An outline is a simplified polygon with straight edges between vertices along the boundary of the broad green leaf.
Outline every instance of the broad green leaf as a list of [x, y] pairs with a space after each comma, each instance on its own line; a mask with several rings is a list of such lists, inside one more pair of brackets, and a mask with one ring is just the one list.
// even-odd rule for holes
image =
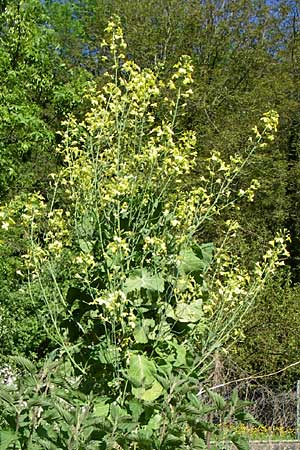
[[142, 327], [144, 326], [138, 326], [134, 329], [134, 333], [133, 333], [136, 343], [147, 343], [148, 341], [148, 339], [144, 328]]
[[165, 312], [166, 317], [173, 318], [171, 319], [176, 320], [176, 318], [174, 310], [171, 305], [167, 304], [169, 305], [166, 305]]
[[101, 400], [103, 401], [97, 401], [94, 406], [94, 415], [97, 417], [105, 417], [108, 415], [110, 407], [109, 404], [106, 404], [105, 401]]
[[119, 406], [118, 404], [113, 404], [113, 402], [110, 406], [110, 416], [115, 423], [119, 421], [120, 419], [121, 418], [127, 416], [127, 411]]
[[177, 367], [185, 366], [186, 364], [186, 348], [181, 344], [176, 344], [175, 346], [174, 344], [176, 351], [176, 361], [174, 362], [174, 366]]
[[207, 450], [207, 446], [205, 440], [201, 438], [194, 434], [192, 440], [192, 449], [195, 450]]
[[154, 375], [156, 374], [156, 367], [154, 362], [150, 360], [144, 355], [131, 354], [129, 366], [127, 373], [128, 377], [132, 384], [136, 387], [148, 387], [152, 385], [155, 379]]
[[175, 310], [175, 316], [177, 320], [181, 322], [194, 323], [198, 322], [202, 317], [203, 316], [202, 305], [202, 301], [198, 300], [195, 301], [189, 304], [183, 303], [178, 303]]
[[[176, 367], [178, 367], [186, 365], [186, 349], [184, 345], [182, 344], [178, 344], [174, 339], [167, 344], [170, 346], [170, 355], [173, 356], [172, 348], [173, 349], [174, 348], [176, 352], [176, 360], [174, 357], [172, 360], [172, 364]], [[169, 361], [169, 356], [168, 359]]]
[[82, 220], [81, 227], [80, 227], [84, 233], [85, 234], [91, 236], [92, 236], [95, 229], [95, 219], [92, 213], [90, 212], [84, 214]]
[[132, 414], [132, 417], [134, 421], [138, 421], [139, 417], [140, 417], [144, 410], [144, 408], [140, 401], [134, 398], [135, 399], [130, 400], [129, 403], [129, 408]]
[[80, 249], [85, 253], [91, 253], [91, 252], [93, 249], [93, 242], [85, 240], [86, 239], [79, 239], [78, 241]]
[[203, 262], [203, 266], [204, 270], [206, 270], [212, 262], [214, 250], [214, 244], [210, 242], [209, 243], [205, 243], [198, 246], [195, 246], [195, 252], [198, 257], [199, 255], [199, 251], [201, 254], [201, 258]]
[[181, 250], [180, 255], [180, 264], [179, 269], [181, 273], [189, 273], [203, 271], [207, 270], [207, 269], [211, 263], [213, 257], [213, 253], [214, 247], [212, 243], [204, 243], [206, 244], [198, 245], [194, 244], [193, 248], [186, 248]]
[[1, 431], [0, 432], [0, 450], [5, 450], [9, 448], [10, 444], [12, 444], [17, 438], [16, 434], [13, 431], [9, 430], [3, 430]]
[[139, 448], [149, 448], [153, 441], [153, 430], [150, 428], [146, 426], [143, 426], [142, 428], [138, 430], [137, 435], [137, 441], [140, 443]]
[[153, 416], [152, 416], [147, 425], [149, 427], [154, 430], [158, 430], [160, 427], [162, 423], [163, 419], [161, 415], [161, 414], [158, 413]]
[[[152, 319], [143, 319], [136, 327], [133, 334], [136, 342], [139, 343], [147, 343], [150, 331], [151, 328], [152, 330], [155, 326], [155, 321]], [[150, 338], [151, 340], [151, 336], [150, 334]]]
[[145, 269], [143, 269], [134, 271], [132, 275], [127, 279], [125, 283], [124, 290], [127, 293], [137, 290], [143, 289], [147, 289], [153, 291], [163, 292], [164, 288], [164, 279], [158, 274], [152, 274]]
[[146, 389], [142, 387], [138, 388], [133, 387], [132, 390], [133, 395], [137, 398], [143, 400], [147, 402], [152, 402], [159, 398], [160, 396], [164, 391], [164, 390], [161, 384], [156, 380], [155, 379], [152, 385], [149, 389]]
[[201, 271], [204, 267], [203, 261], [195, 255], [195, 254], [191, 248], [187, 248], [180, 251], [180, 262], [179, 269], [181, 273], [189, 273], [194, 272]]

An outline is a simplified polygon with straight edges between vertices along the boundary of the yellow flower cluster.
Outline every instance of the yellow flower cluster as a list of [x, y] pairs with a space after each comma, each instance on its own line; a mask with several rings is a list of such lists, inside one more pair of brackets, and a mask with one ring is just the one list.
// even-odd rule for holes
[[[268, 146], [270, 142], [274, 141], [276, 132], [278, 131], [279, 119], [279, 114], [274, 110], [270, 110], [263, 115], [260, 120], [262, 123], [262, 127], [261, 131], [256, 125], [252, 130], [254, 134], [256, 142], [258, 143], [260, 148], [264, 148]], [[250, 138], [251, 143], [253, 138]]]

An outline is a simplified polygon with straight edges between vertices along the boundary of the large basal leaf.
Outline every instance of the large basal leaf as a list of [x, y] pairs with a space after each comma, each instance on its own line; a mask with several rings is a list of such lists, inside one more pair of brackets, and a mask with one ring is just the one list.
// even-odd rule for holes
[[201, 271], [203, 268], [203, 261], [195, 255], [195, 254], [191, 248], [186, 248], [181, 250], [180, 255], [180, 260], [179, 271], [182, 273], [188, 273]]
[[154, 362], [150, 360], [144, 355], [140, 355], [132, 354], [130, 358], [129, 367], [127, 373], [128, 378], [134, 386], [138, 388], [142, 387], [146, 388], [151, 386], [155, 380], [156, 368]]
[[189, 304], [183, 303], [178, 303], [175, 309], [175, 318], [180, 322], [191, 323], [195, 323], [199, 321], [202, 317], [203, 315], [202, 306], [202, 302], [200, 299]]
[[136, 343], [139, 343], [143, 344], [148, 342], [148, 337], [150, 333], [150, 338], [151, 338], [151, 334], [150, 330], [152, 330], [155, 326], [155, 321], [152, 319], [144, 319], [140, 322], [139, 322], [135, 328], [133, 333]]
[[143, 344], [148, 342], [148, 340], [147, 335], [143, 326], [139, 325], [134, 329], [134, 333], [133, 333], [136, 343], [140, 343]]
[[138, 388], [132, 388], [132, 392], [135, 397], [141, 400], [143, 400], [147, 402], [152, 402], [156, 400], [156, 399], [160, 397], [164, 391], [164, 390], [161, 384], [156, 380], [155, 379], [152, 385], [149, 389], [146, 389], [142, 387]]
[[179, 271], [186, 274], [196, 272], [204, 271], [208, 268], [211, 263], [213, 257], [213, 253], [214, 247], [212, 243], [205, 243], [207, 244], [197, 245], [195, 243], [192, 249], [191, 247], [182, 249], [180, 253], [180, 262]]
[[131, 276], [126, 280], [124, 287], [124, 292], [128, 293], [136, 290], [145, 289], [153, 291], [164, 292], [164, 279], [158, 274], [152, 274], [145, 269], [140, 269], [142, 270], [137, 270], [133, 272]]
[[203, 269], [206, 270], [210, 265], [212, 261], [214, 252], [214, 244], [210, 242], [209, 243], [205, 243], [194, 247], [195, 254], [202, 259], [203, 263]]

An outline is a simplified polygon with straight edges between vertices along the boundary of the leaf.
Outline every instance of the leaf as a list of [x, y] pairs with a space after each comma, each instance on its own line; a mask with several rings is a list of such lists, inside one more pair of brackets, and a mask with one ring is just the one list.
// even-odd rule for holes
[[164, 444], [182, 444], [182, 440], [181, 438], [174, 435], [170, 433], [169, 433], [165, 439]]
[[104, 400], [100, 401], [98, 401], [94, 406], [94, 415], [97, 417], [105, 417], [108, 415], [110, 407], [108, 403], [107, 405]]
[[230, 402], [232, 406], [236, 406], [239, 400], [238, 394], [238, 390], [235, 388], [232, 393], [231, 395]]
[[158, 274], [153, 275], [145, 269], [144, 269], [134, 271], [132, 275], [125, 281], [124, 290], [125, 293], [129, 293], [133, 291], [142, 289], [147, 289], [153, 291], [164, 292], [164, 279]]
[[167, 304], [165, 308], [165, 313], [166, 317], [172, 318], [173, 320], [177, 320], [175, 314], [174, 310], [170, 304]]
[[135, 398], [129, 401], [129, 408], [132, 414], [133, 421], [138, 421], [140, 417], [144, 410], [144, 408], [140, 401], [139, 401]]
[[28, 359], [22, 356], [11, 356], [11, 358], [15, 363], [19, 365], [32, 375], [36, 373], [36, 369], [34, 364]]
[[223, 411], [226, 407], [226, 402], [223, 397], [219, 394], [210, 390], [207, 390], [207, 392], [210, 398], [214, 403], [218, 410], [219, 410]]
[[96, 346], [94, 346], [92, 354], [93, 359], [102, 363], [103, 364], [114, 364], [119, 361], [120, 355], [120, 348], [117, 346], [110, 343], [111, 342], [103, 341], [105, 342], [101, 342]]
[[197, 300], [189, 304], [185, 303], [178, 303], [175, 309], [175, 317], [179, 322], [194, 323], [198, 322], [203, 316], [202, 306], [202, 302], [201, 300]]
[[152, 385], [155, 379], [154, 375], [156, 374], [156, 367], [153, 361], [149, 360], [146, 356], [140, 355], [132, 354], [130, 358], [129, 368], [127, 372], [128, 378], [135, 387], [147, 387]]
[[229, 438], [234, 444], [238, 450], [251, 450], [250, 447], [248, 439], [246, 437], [235, 434], [233, 434], [229, 436]]
[[201, 245], [194, 244], [193, 247], [182, 249], [180, 253], [180, 257], [181, 261], [179, 269], [180, 273], [184, 273], [188, 274], [193, 272], [206, 271], [211, 263], [213, 256], [214, 247], [213, 243], [206, 243]]
[[155, 326], [155, 321], [152, 319], [143, 319], [136, 327], [133, 334], [136, 342], [139, 343], [146, 343], [148, 342], [149, 332], [150, 334], [150, 339], [151, 337], [150, 329], [153, 329]]
[[89, 211], [89, 212], [84, 213], [82, 220], [81, 227], [83, 232], [88, 235], [91, 236], [93, 235], [95, 228], [95, 218], [92, 212]]
[[205, 440], [201, 438], [194, 434], [192, 440], [193, 438], [192, 445], [192, 449], [195, 450], [207, 450], [207, 446]]
[[110, 416], [114, 423], [120, 422], [119, 421], [123, 418], [124, 418], [128, 417], [127, 412], [127, 411], [119, 406], [120, 405], [114, 404], [112, 403], [110, 406]]
[[201, 257], [203, 264], [203, 269], [205, 270], [209, 267], [211, 263], [213, 258], [214, 248], [214, 244], [210, 242], [209, 243], [205, 243], [200, 245], [195, 246], [195, 252], [198, 257], [199, 257], [199, 252], [201, 253]]
[[3, 384], [4, 385], [0, 385], [0, 398], [3, 402], [4, 401], [9, 404], [9, 405], [14, 407], [13, 398], [14, 389], [10, 386]]
[[163, 421], [163, 420], [162, 416], [158, 413], [157, 413], [153, 416], [152, 416], [147, 425], [149, 427], [153, 430], [158, 430], [160, 427]]
[[42, 399], [41, 395], [36, 395], [36, 396], [28, 400], [27, 403], [28, 408], [31, 408], [37, 406], [45, 408], [46, 408], [53, 405], [52, 404], [50, 401], [44, 400]]
[[11, 444], [16, 441], [17, 437], [15, 433], [13, 431], [9, 430], [3, 430], [1, 431], [0, 432], [0, 450], [7, 450], [10, 445]]
[[79, 239], [78, 242], [80, 249], [85, 253], [91, 253], [93, 249], [94, 243], [92, 241], [88, 241], [84, 239]]
[[204, 267], [203, 261], [195, 255], [195, 254], [191, 248], [187, 248], [180, 251], [180, 264], [179, 269], [181, 273], [189, 273], [194, 272], [201, 271]]
[[133, 333], [136, 343], [141, 343], [141, 344], [149, 342], [145, 331], [143, 327], [142, 326], [138, 326], [134, 329], [134, 333]]
[[172, 342], [172, 346], [175, 348], [176, 352], [176, 359], [174, 363], [174, 366], [177, 367], [185, 366], [186, 364], [186, 350], [185, 346], [181, 344], [177, 344], [176, 342]]
[[142, 387], [141, 388], [137, 388], [133, 387], [132, 390], [133, 395], [137, 398], [143, 400], [147, 402], [152, 402], [156, 400], [156, 399], [160, 397], [164, 391], [164, 390], [161, 384], [156, 380], [155, 379], [152, 385], [149, 389], [146, 389]]
[[73, 425], [72, 424], [74, 420], [73, 416], [67, 409], [63, 407], [58, 403], [56, 403], [55, 408], [56, 410], [64, 421], [69, 425]]
[[244, 411], [240, 411], [234, 414], [237, 420], [243, 423], [254, 425], [260, 425], [260, 423], [256, 420], [254, 416], [248, 412]]
[[197, 396], [192, 392], [188, 392], [187, 395], [188, 400], [190, 401], [192, 405], [200, 411], [202, 406], [202, 403]]

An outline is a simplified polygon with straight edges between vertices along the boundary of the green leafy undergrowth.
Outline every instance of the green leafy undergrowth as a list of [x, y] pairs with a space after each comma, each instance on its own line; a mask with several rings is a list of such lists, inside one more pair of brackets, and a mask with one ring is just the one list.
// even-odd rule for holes
[[[80, 377], [73, 376], [71, 366], [60, 363], [59, 354], [53, 353], [39, 370], [28, 360], [22, 357], [15, 357], [13, 362], [18, 368], [16, 379], [10, 385], [0, 384], [1, 425], [0, 438], [0, 450], [19, 449], [27, 450], [50, 449], [72, 450], [89, 449], [147, 449], [152, 450], [205, 449], [208, 436], [222, 440], [225, 436], [218, 421], [234, 420], [243, 423], [253, 423], [254, 419], [244, 412], [244, 402], [239, 401], [235, 391], [230, 400], [226, 401], [213, 391], [206, 390], [205, 400], [201, 400], [193, 391], [194, 380], [184, 380], [166, 374], [162, 376], [155, 373], [154, 365], [144, 358], [133, 358], [127, 375], [138, 390], [142, 385], [152, 385], [152, 394], [147, 395], [142, 399], [140, 394], [124, 397], [123, 401], [113, 401], [110, 396], [96, 396], [91, 392], [87, 395], [79, 391]], [[249, 449], [246, 442], [236, 431], [227, 431], [226, 438], [231, 440], [239, 450]], [[160, 392], [164, 397], [164, 405], [155, 400], [155, 383], [161, 385]], [[219, 420], [212, 423], [210, 419], [212, 414]]]

